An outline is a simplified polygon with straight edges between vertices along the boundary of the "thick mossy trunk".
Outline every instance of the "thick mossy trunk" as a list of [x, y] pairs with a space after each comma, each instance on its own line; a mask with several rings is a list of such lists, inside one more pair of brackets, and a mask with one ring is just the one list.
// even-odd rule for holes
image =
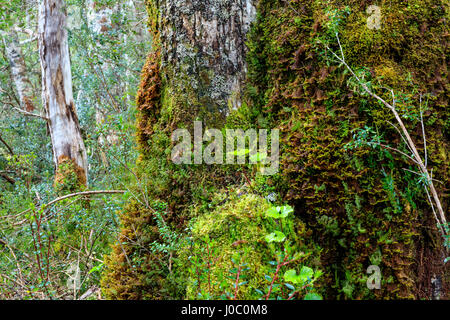
[[168, 203], [166, 222], [179, 232], [184, 229], [189, 219], [189, 206], [201, 197], [209, 198], [207, 186], [224, 185], [236, 179], [236, 174], [226, 175], [222, 167], [212, 167], [176, 165], [170, 161], [171, 133], [180, 127], [193, 131], [194, 121], [201, 121], [204, 127], [223, 128], [230, 112], [240, 107], [247, 67], [245, 57], [247, 49], [245, 45], [246, 35], [256, 15], [255, 5], [249, 0], [201, 1], [197, 0], [191, 1], [166, 0], [162, 1], [148, 1], [149, 22], [153, 45], [142, 72], [142, 78], [137, 97], [138, 116], [137, 123], [137, 139], [141, 154], [138, 163], [141, 177], [146, 185], [143, 189], [141, 182], [136, 188], [140, 196], [151, 199], [150, 203], [130, 203], [122, 215], [122, 234], [120, 240], [127, 245], [115, 245], [112, 255], [108, 259], [109, 270], [103, 280], [104, 293], [108, 298], [123, 299], [133, 299], [182, 297], [184, 289], [169, 288], [172, 284], [165, 280], [170, 276], [170, 264], [161, 261], [165, 259], [164, 254], [147, 254], [139, 266], [132, 266], [129, 261], [130, 257], [136, 256], [143, 257], [142, 247], [135, 242], [149, 244], [163, 238], [156, 225], [153, 200], [162, 200]]
[[[405, 151], [399, 133], [386, 121], [395, 122], [390, 113], [374, 100], [359, 93], [349, 74], [333, 62], [317, 38], [325, 39], [332, 12], [344, 12], [337, 31], [348, 63], [376, 87], [391, 87], [397, 95], [397, 104], [419, 149], [424, 152], [419, 105], [420, 95], [428, 94], [427, 105], [422, 104], [428, 151], [428, 165], [437, 181], [450, 181], [449, 172], [448, 48], [446, 44], [448, 8], [444, 1], [386, 1], [380, 3], [381, 23], [379, 29], [368, 26], [370, 1], [347, 1], [348, 11], [339, 1], [262, 0], [256, 5], [238, 1], [171, 1], [149, 1], [150, 23], [154, 45], [144, 69], [137, 102], [139, 110], [137, 135], [142, 155], [138, 162], [141, 178], [136, 190], [145, 200], [130, 203], [122, 214], [122, 235], [107, 261], [108, 270], [103, 280], [105, 297], [122, 299], [183, 298], [187, 279], [178, 279], [173, 269], [173, 256], [148, 251], [148, 245], [165, 237], [156, 219], [153, 200], [168, 203], [166, 222], [181, 234], [201, 203], [206, 207], [212, 203], [208, 189], [220, 190], [235, 185], [241, 177], [236, 172], [219, 167], [175, 165], [170, 161], [171, 133], [182, 126], [192, 130], [193, 120], [200, 120], [207, 126], [237, 125], [281, 129], [281, 171], [270, 179], [272, 186], [294, 207], [300, 241], [322, 248], [319, 264], [325, 273], [318, 286], [325, 298], [355, 299], [430, 298], [432, 291], [431, 277], [438, 276], [444, 281], [443, 293], [448, 287], [448, 274], [443, 263], [445, 252], [419, 176], [404, 169], [415, 170], [414, 166], [398, 153], [378, 148], [348, 148], [350, 142], [357, 140], [359, 129], [370, 128], [388, 145]], [[372, 264], [381, 268], [381, 289], [371, 290], [366, 286], [367, 269]], [[445, 211], [448, 207], [448, 194], [444, 185], [437, 184]], [[339, 49], [332, 33], [329, 43], [335, 51]], [[250, 22], [256, 17], [255, 21], [244, 45]], [[377, 93], [390, 100], [390, 91]]]
[[[403, 169], [415, 170], [414, 166], [398, 153], [364, 147], [346, 151], [345, 146], [351, 141], [359, 138], [353, 130], [370, 127], [380, 135], [385, 144], [404, 150], [398, 133], [386, 120], [395, 123], [390, 111], [372, 99], [354, 91], [355, 86], [344, 68], [326, 58], [327, 52], [315, 39], [324, 35], [333, 10], [346, 11], [340, 1], [290, 1], [289, 5], [282, 1], [262, 0], [259, 9], [260, 18], [252, 33], [249, 57], [250, 83], [255, 108], [274, 118], [273, 125], [280, 125], [283, 133], [282, 175], [286, 180], [285, 199], [295, 205], [296, 213], [314, 232], [313, 240], [323, 247], [322, 262], [326, 269], [327, 298], [430, 298], [432, 274], [444, 277], [444, 252], [431, 209], [417, 175]], [[367, 81], [375, 85], [390, 87], [395, 91], [399, 112], [410, 117], [406, 121], [416, 143], [424, 155], [419, 114], [420, 94], [429, 94], [427, 109], [422, 102], [428, 149], [428, 162], [435, 178], [444, 181], [449, 181], [448, 116], [448, 48], [446, 43], [448, 8], [443, 1], [387, 1], [380, 4], [381, 13], [380, 28], [370, 29], [367, 22], [371, 14], [366, 12], [371, 1], [346, 1], [350, 14], [343, 14], [337, 31], [348, 63], [356, 70], [365, 69]], [[366, 270], [369, 265], [379, 265], [382, 272], [381, 290], [369, 291], [365, 284]], [[440, 197], [448, 209], [446, 189], [440, 184]], [[339, 52], [337, 40], [331, 32], [332, 48]], [[378, 93], [390, 101], [390, 91], [381, 89]]]

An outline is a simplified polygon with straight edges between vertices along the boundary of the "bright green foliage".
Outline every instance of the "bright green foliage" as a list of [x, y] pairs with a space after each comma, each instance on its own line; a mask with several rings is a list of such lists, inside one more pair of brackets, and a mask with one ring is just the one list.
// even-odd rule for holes
[[[282, 284], [281, 272], [288, 267], [296, 267], [302, 262], [315, 260], [308, 257], [319, 252], [305, 247], [301, 238], [306, 235], [305, 231], [294, 227], [292, 214], [288, 217], [284, 217], [285, 221], [281, 226], [279, 218], [274, 219], [264, 214], [273, 208], [264, 198], [251, 194], [240, 196], [234, 195], [223, 205], [211, 212], [203, 214], [192, 220], [190, 230], [187, 235], [187, 243], [182, 247], [178, 266], [180, 274], [187, 267], [187, 284], [186, 298], [191, 299], [257, 299], [265, 297], [275, 272], [274, 268], [277, 264], [274, 260], [286, 256], [281, 252], [286, 249], [292, 261], [278, 272], [277, 279], [273, 286], [271, 298], [275, 295], [288, 297], [287, 291]], [[239, 289], [235, 297], [235, 284], [239, 265], [244, 273], [239, 275]], [[278, 237], [273, 241], [263, 241], [273, 233]], [[283, 227], [283, 233], [275, 229]]]

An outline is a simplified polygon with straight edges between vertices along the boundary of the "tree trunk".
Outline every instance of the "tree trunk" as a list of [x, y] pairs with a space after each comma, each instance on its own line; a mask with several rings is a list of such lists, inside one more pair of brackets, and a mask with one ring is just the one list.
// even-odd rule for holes
[[73, 98], [68, 39], [66, 27], [66, 17], [62, 0], [42, 0], [39, 13], [39, 48], [42, 72], [42, 100], [49, 122], [49, 127], [53, 148], [53, 154], [57, 172], [55, 182], [63, 181], [67, 174], [76, 174], [78, 184], [87, 185], [87, 175], [88, 171], [86, 149], [81, 134], [76, 110]]
[[188, 102], [192, 106], [201, 108], [206, 107], [207, 111], [224, 116], [228, 115], [229, 111], [240, 107], [241, 103], [242, 85], [247, 69], [245, 58], [247, 49], [245, 43], [246, 35], [250, 28], [250, 24], [256, 17], [255, 1], [249, 0], [200, 1], [196, 0], [185, 1], [163, 0], [158, 2], [158, 9], [160, 13], [159, 29], [161, 41], [161, 69], [171, 90], [176, 90], [180, 95], [180, 100]]
[[[106, 6], [100, 6], [94, 1], [90, 0], [88, 3], [88, 12], [87, 17], [90, 30], [93, 34], [103, 37], [108, 37], [107, 32], [118, 26], [113, 26], [111, 18], [118, 10], [117, 6], [110, 8]], [[112, 130], [108, 130], [106, 137], [102, 134], [98, 136], [98, 142], [100, 146], [99, 151], [101, 161], [105, 168], [109, 167], [108, 159], [104, 150], [109, 148], [109, 144], [113, 144], [118, 142], [117, 135]], [[118, 112], [114, 96], [119, 96], [115, 94], [119, 89], [117, 85], [115, 87], [109, 86], [105, 78], [100, 78], [99, 76], [98, 81], [103, 83], [103, 91], [98, 93], [103, 100], [105, 105], [111, 104], [115, 106], [116, 111]], [[96, 124], [99, 126], [104, 126], [108, 112], [109, 111], [97, 102], [95, 108], [95, 114]], [[92, 67], [100, 70], [95, 74], [107, 77], [112, 65], [109, 62], [105, 61], [100, 65]], [[97, 49], [102, 51], [110, 49], [107, 46], [103, 45], [101, 41], [97, 40], [96, 45]]]
[[33, 112], [34, 108], [32, 101], [33, 92], [31, 83], [26, 74], [26, 67], [22, 52], [21, 50], [16, 32], [13, 31], [9, 33], [4, 41], [6, 49], [6, 54], [9, 61], [11, 72], [12, 77], [17, 91], [22, 109], [28, 112]]
[[[255, 0], [186, 0], [152, 0], [147, 1], [152, 39], [152, 49], [143, 68], [140, 87], [137, 96], [137, 139], [142, 155], [138, 161], [138, 174], [146, 170], [145, 176], [150, 182], [144, 194], [168, 202], [168, 208], [165, 218], [168, 224], [184, 230], [187, 205], [192, 198], [194, 186], [205, 180], [225, 181], [216, 170], [210, 170], [211, 176], [199, 174], [201, 170], [175, 166], [165, 152], [171, 143], [161, 137], [179, 128], [193, 129], [195, 120], [203, 121], [205, 127], [218, 128], [222, 127], [230, 111], [241, 106], [243, 88], [247, 70], [246, 61], [247, 48], [245, 42], [251, 23], [256, 17]], [[158, 256], [151, 254], [143, 265], [131, 269], [131, 264], [127, 264], [128, 255], [140, 255], [132, 243], [126, 243], [122, 240], [130, 237], [129, 231], [136, 227], [151, 231], [145, 231], [145, 239], [156, 239], [161, 237], [147, 207], [136, 208], [130, 206], [124, 209], [122, 234], [119, 238], [120, 245], [115, 246], [111, 255], [105, 263], [108, 269], [102, 281], [103, 288], [106, 299], [144, 299], [179, 298], [179, 292], [173, 292], [163, 287], [164, 270], [154, 277], [153, 269], [166, 270]], [[137, 274], [143, 275], [138, 281], [134, 281]], [[141, 169], [147, 162], [152, 165]], [[145, 241], [144, 246], [152, 246]], [[169, 271], [173, 267], [170, 262]]]

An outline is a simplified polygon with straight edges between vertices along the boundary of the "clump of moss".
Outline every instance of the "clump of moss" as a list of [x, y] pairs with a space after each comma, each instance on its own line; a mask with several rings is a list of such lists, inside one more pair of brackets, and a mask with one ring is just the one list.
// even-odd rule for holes
[[143, 152], [148, 151], [148, 142], [150, 137], [153, 132], [153, 126], [156, 121], [160, 108], [160, 92], [161, 82], [159, 70], [159, 51], [156, 51], [149, 54], [142, 70], [142, 77], [136, 100], [139, 111], [137, 121], [137, 141]]
[[78, 166], [74, 161], [74, 160], [64, 156], [61, 156], [58, 160], [58, 167], [55, 176], [54, 185], [55, 191], [59, 194], [65, 194], [81, 190], [86, 187], [87, 182], [85, 173], [84, 169]]
[[[234, 298], [236, 293], [236, 299], [257, 299], [262, 297], [261, 292], [265, 292], [269, 284], [267, 277], [273, 275], [273, 264], [278, 254], [288, 247], [291, 254], [298, 253], [303, 253], [305, 257], [319, 252], [304, 245], [304, 239], [308, 234], [301, 222], [293, 223], [294, 218], [291, 214], [283, 223], [284, 227], [283, 231], [287, 239], [283, 244], [269, 244], [264, 238], [274, 230], [274, 222], [264, 214], [272, 205], [262, 197], [254, 194], [234, 195], [230, 196], [223, 205], [218, 206], [215, 210], [202, 214], [191, 220], [189, 237], [179, 254], [178, 267], [182, 269], [187, 280], [186, 299], [221, 299]], [[235, 292], [235, 284], [239, 265], [243, 270], [239, 282], [245, 283]], [[288, 267], [294, 269], [306, 262], [306, 258], [291, 263]], [[317, 263], [317, 260], [309, 259], [310, 263]]]
[[161, 262], [165, 255], [161, 253], [149, 251], [150, 244], [156, 241], [160, 241], [160, 235], [157, 228], [152, 211], [149, 209], [144, 209], [143, 206], [136, 201], [131, 201], [120, 216], [122, 227], [117, 243], [113, 247], [112, 253], [105, 257], [105, 265], [107, 269], [101, 281], [103, 295], [108, 299], [124, 300], [161, 299], [167, 298], [160, 289], [166, 284], [167, 265]]

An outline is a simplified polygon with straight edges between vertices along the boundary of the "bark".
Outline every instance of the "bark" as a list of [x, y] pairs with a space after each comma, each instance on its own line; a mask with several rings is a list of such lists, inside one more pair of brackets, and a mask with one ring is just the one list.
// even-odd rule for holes
[[39, 46], [42, 74], [42, 101], [49, 123], [49, 127], [53, 148], [54, 161], [58, 172], [61, 163], [65, 163], [69, 160], [75, 164], [80, 184], [87, 184], [87, 158], [85, 146], [81, 135], [78, 118], [73, 98], [68, 39], [66, 24], [66, 16], [63, 9], [64, 4], [62, 0], [42, 0], [39, 12], [39, 27], [38, 32]]
[[229, 111], [240, 107], [243, 83], [247, 70], [245, 58], [247, 50], [245, 43], [251, 22], [256, 18], [256, 0], [202, 0], [163, 0], [157, 1], [160, 14], [159, 23], [161, 42], [161, 69], [165, 75], [169, 87], [176, 88], [180, 92], [194, 92], [199, 106], [206, 106], [209, 111], [219, 113], [224, 116], [228, 115]]
[[20, 47], [17, 35], [15, 32], [10, 32], [4, 40], [5, 45], [6, 49], [6, 54], [9, 61], [12, 78], [14, 82], [19, 98], [22, 109], [28, 112], [34, 112], [34, 107], [32, 102], [33, 92], [32, 85], [30, 81], [27, 76], [25, 61], [23, 57], [22, 51]]

